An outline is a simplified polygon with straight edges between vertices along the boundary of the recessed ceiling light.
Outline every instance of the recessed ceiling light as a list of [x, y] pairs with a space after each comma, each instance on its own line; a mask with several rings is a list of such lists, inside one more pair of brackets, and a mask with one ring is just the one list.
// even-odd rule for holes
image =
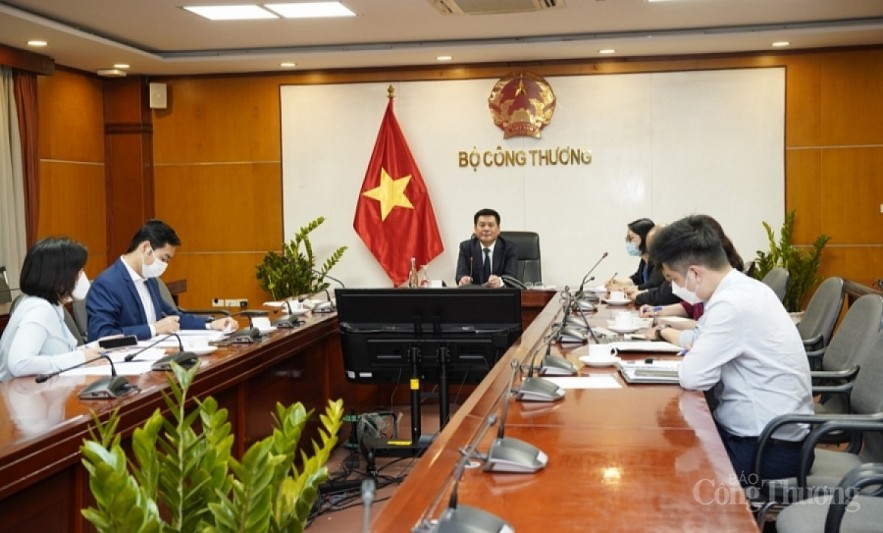
[[245, 20], [268, 19], [274, 19], [278, 18], [276, 15], [256, 5], [223, 5], [219, 6], [183, 6], [184, 9], [210, 20], [216, 21], [229, 20]]
[[786, 47], [792, 44], [788, 41], [777, 41], [772, 43], [772, 46], [777, 47]]
[[614, 49], [601, 49], [597, 51], [600, 54], [613, 54], [617, 51]]
[[437, 56], [436, 59], [438, 61], [450, 61], [452, 60], [452, 56], [448, 55], [439, 55], [441, 56]]
[[114, 64], [114, 68], [119, 69], [129, 69], [131, 65], [123, 63], [117, 63], [119, 64]]
[[48, 45], [47, 41], [41, 40], [29, 40], [28, 42], [27, 40], [27, 45], [33, 47], [44, 47]]
[[280, 15], [285, 18], [312, 18], [335, 17], [344, 17], [355, 16], [355, 13], [337, 1], [327, 1], [325, 2], [277, 3], [269, 4], [263, 4], [266, 8]]
[[280, 62], [280, 67], [287, 68], [291, 68], [296, 67], [296, 63], [292, 62], [282, 62], [281, 64]]

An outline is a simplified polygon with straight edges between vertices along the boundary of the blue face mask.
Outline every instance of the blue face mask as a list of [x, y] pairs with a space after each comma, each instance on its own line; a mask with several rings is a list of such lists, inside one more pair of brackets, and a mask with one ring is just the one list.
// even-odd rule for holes
[[637, 245], [636, 245], [631, 241], [626, 241], [626, 250], [629, 256], [640, 256], [641, 252]]

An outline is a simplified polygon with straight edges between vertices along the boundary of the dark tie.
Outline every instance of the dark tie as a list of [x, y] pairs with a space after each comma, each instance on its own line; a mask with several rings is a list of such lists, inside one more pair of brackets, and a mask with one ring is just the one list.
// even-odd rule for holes
[[483, 271], [482, 270], [483, 276], [482, 283], [486, 283], [489, 279], [491, 273], [490, 254], [490, 248], [484, 248], [484, 252]]

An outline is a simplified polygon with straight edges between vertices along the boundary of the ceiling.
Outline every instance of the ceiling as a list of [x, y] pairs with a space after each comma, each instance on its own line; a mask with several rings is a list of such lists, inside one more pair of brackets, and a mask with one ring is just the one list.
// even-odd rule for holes
[[[613, 47], [616, 58], [646, 56], [760, 51], [770, 50], [772, 41], [791, 41], [790, 49], [821, 48], [883, 44], [883, 0], [686, 0], [649, 3], [645, 0], [556, 0], [564, 6], [529, 13], [472, 15], [443, 14], [432, 5], [439, 0], [341, 0], [357, 14], [356, 18], [211, 22], [181, 9], [181, 4], [242, 4], [247, 0], [0, 0], [0, 43], [24, 50], [29, 39], [43, 39], [49, 46], [34, 51], [54, 58], [57, 64], [93, 72], [121, 63], [129, 64], [131, 74], [158, 75], [184, 75], [424, 65], [437, 64], [438, 55], [450, 55], [454, 64], [515, 62], [602, 57], [597, 50]], [[280, 67], [280, 62], [295, 62], [294, 70]], [[499, 3], [516, 0], [480, 0]], [[465, 3], [477, 0], [445, 0]]]

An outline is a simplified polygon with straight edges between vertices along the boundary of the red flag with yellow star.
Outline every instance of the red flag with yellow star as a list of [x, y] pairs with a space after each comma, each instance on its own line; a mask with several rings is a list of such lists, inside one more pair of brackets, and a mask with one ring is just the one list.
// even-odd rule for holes
[[390, 96], [359, 196], [353, 226], [356, 231], [396, 286], [408, 279], [411, 257], [415, 258], [417, 266], [425, 265], [444, 251], [429, 195], [422, 177], [393, 112], [393, 98]]

